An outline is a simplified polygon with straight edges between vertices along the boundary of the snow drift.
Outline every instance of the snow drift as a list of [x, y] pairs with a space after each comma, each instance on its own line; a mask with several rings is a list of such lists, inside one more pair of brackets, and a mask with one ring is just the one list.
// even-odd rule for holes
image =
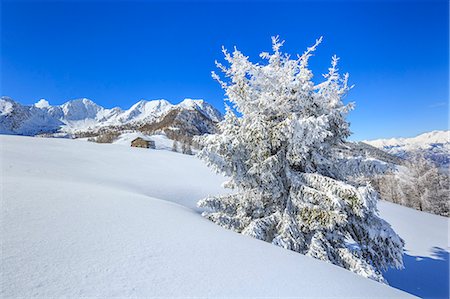
[[[195, 157], [165, 151], [141, 149], [107, 144], [97, 144], [75, 140], [34, 138], [13, 136], [0, 136], [1, 156], [1, 187], [3, 198], [1, 221], [2, 255], [1, 270], [1, 297], [80, 297], [181, 296], [228, 297], [232, 296], [297, 297], [409, 297], [406, 293], [361, 277], [343, 269], [221, 228], [201, 217], [195, 206], [197, 200], [208, 195], [227, 191], [220, 187], [224, 178], [213, 174]], [[442, 218], [390, 204], [382, 204], [382, 217], [390, 221], [406, 242], [407, 253], [415, 260], [415, 254], [434, 261], [432, 249], [437, 246], [448, 254]], [[410, 265], [407, 261], [405, 270], [386, 274], [391, 285], [416, 295], [430, 295], [426, 280], [420, 287], [422, 293], [411, 291], [408, 273]], [[448, 273], [433, 272], [435, 276], [448, 277]], [[403, 281], [403, 285], [392, 283], [396, 279]], [[448, 260], [438, 260], [448, 265]]]

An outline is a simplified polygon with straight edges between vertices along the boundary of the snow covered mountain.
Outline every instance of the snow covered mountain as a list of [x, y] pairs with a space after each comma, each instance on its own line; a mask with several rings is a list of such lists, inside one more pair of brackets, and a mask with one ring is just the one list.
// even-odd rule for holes
[[384, 150], [368, 144], [364, 142], [347, 142], [346, 144], [350, 151], [352, 151], [355, 156], [362, 156], [368, 158], [376, 159], [390, 164], [400, 165], [404, 163], [404, 159], [389, 153]]
[[215, 108], [214, 107], [203, 100], [200, 100], [186, 99], [180, 103], [178, 107], [184, 108], [188, 110], [194, 110], [198, 111], [215, 122], [219, 122], [221, 121], [223, 117], [221, 113]]
[[390, 149], [388, 148], [404, 147], [405, 149], [412, 150], [419, 148], [425, 148], [432, 144], [442, 144], [450, 142], [450, 131], [433, 131], [424, 133], [412, 138], [401, 138], [379, 139], [373, 140], [364, 142], [376, 147], [381, 148]]
[[402, 158], [405, 158], [412, 154], [419, 153], [423, 154], [427, 158], [433, 161], [439, 166], [443, 168], [448, 168], [450, 165], [450, 131], [431, 131], [412, 138], [401, 138], [381, 139], [366, 141], [363, 142], [386, 151], [389, 153]]
[[218, 122], [222, 119], [222, 114], [212, 106], [203, 100], [186, 99], [178, 104], [174, 105], [163, 99], [150, 101], [142, 100], [132, 106], [128, 110], [123, 110], [117, 107], [111, 109], [107, 109], [86, 98], [73, 100], [67, 102], [58, 106], [50, 106], [47, 101], [41, 100], [32, 106], [22, 105], [7, 97], [0, 97], [0, 134], [34, 135], [42, 133], [53, 133], [57, 131], [67, 133], [94, 131], [105, 127], [131, 125], [140, 126], [157, 122], [168, 114], [174, 111], [182, 112], [185, 114], [197, 114], [202, 116], [203, 120], [211, 125]]
[[48, 112], [47, 108], [41, 108], [34, 106], [23, 106], [9, 98], [3, 96], [0, 100], [0, 134], [9, 134], [32, 135], [43, 133], [53, 133], [58, 131], [60, 127], [64, 125], [62, 121], [54, 117]]

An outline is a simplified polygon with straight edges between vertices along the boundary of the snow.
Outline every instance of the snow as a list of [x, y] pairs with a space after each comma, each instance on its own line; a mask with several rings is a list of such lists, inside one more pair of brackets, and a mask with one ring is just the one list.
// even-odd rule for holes
[[216, 109], [214, 107], [207, 103], [202, 99], [198, 99], [196, 100], [187, 98], [177, 105], [180, 107], [187, 108], [185, 109], [197, 110], [201, 112], [212, 120], [216, 122], [220, 122], [223, 118], [222, 114]]
[[422, 151], [427, 150], [431, 152], [443, 152], [447, 154], [445, 155], [450, 155], [450, 131], [432, 131], [417, 136], [412, 138], [401, 138], [381, 139], [369, 141], [362, 141], [371, 145], [379, 148], [384, 149], [393, 154], [400, 154], [404, 152]]
[[0, 115], [6, 115], [10, 114], [13, 110], [13, 104], [9, 101], [5, 99], [1, 98], [3, 99], [0, 99]]
[[98, 112], [104, 109], [90, 100], [86, 98], [81, 98], [83, 99], [78, 99], [70, 101], [60, 106], [64, 115], [64, 119], [70, 121], [74, 121], [88, 119], [95, 119]]
[[450, 250], [448, 241], [449, 231], [449, 219], [444, 217], [422, 212], [412, 209], [403, 207], [389, 202], [381, 201], [379, 205], [382, 217], [389, 222], [405, 241], [405, 248], [404, 259], [405, 269], [401, 270], [388, 270], [385, 276], [391, 285], [420, 297], [433, 298], [449, 298], [449, 260]]
[[139, 137], [145, 140], [151, 140], [155, 142], [155, 149], [162, 150], [172, 150], [173, 144], [173, 140], [170, 139], [166, 136], [162, 134], [150, 135], [146, 135], [140, 132], [130, 132], [128, 133], [124, 133], [120, 135], [118, 139], [113, 142], [113, 144], [128, 146], [130, 146], [132, 141], [137, 138]]
[[50, 105], [48, 101], [44, 99], [41, 99], [33, 105], [38, 108], [45, 108], [50, 107]]
[[369, 141], [363, 141], [366, 143], [384, 150], [391, 154], [395, 155], [399, 157], [406, 158], [412, 154], [416, 153], [420, 153], [433, 162], [444, 171], [450, 171], [450, 131], [430, 131], [432, 132], [425, 133], [412, 138], [401, 138], [381, 139]]
[[[254, 296], [265, 297], [408, 297], [406, 293], [361, 277], [343, 269], [224, 229], [203, 218], [196, 207], [196, 202], [207, 195], [227, 192], [220, 187], [224, 178], [214, 174], [197, 158], [170, 152], [76, 141], [67, 139], [53, 139], [11, 136], [0, 136], [1, 156], [1, 187], [3, 196], [1, 222], [2, 251], [0, 296], [4, 298], [13, 297], [114, 297], [160, 296], [207, 297]], [[414, 214], [415, 219], [402, 219], [420, 224], [422, 214]]]
[[164, 113], [170, 110], [174, 106], [165, 100], [158, 100], [150, 101], [142, 100], [132, 106], [129, 110], [123, 112], [118, 118], [120, 122], [125, 123], [133, 120], [137, 121], [141, 121], [150, 118], [155, 118], [160, 116]]
[[12, 134], [35, 135], [41, 133], [55, 132], [63, 123], [49, 115], [46, 109], [41, 109], [34, 106], [23, 106], [15, 102], [11, 99], [7, 97], [0, 97], [0, 134]]
[[[382, 270], [389, 267], [401, 268], [404, 242], [389, 225], [377, 215], [376, 205], [378, 198], [374, 189], [368, 184], [362, 184], [357, 177], [374, 174], [387, 167], [386, 163], [363, 156], [356, 156], [352, 147], [343, 145], [342, 141], [351, 134], [346, 116], [353, 108], [353, 103], [344, 104], [343, 98], [351, 88], [348, 84], [348, 74], [341, 75], [338, 70], [338, 58], [333, 56], [328, 72], [321, 83], [313, 82], [313, 73], [308, 67], [308, 62], [322, 39], [318, 40], [302, 54], [293, 59], [291, 55], [280, 50], [284, 43], [278, 36], [272, 38], [272, 53], [263, 52], [259, 55], [263, 60], [256, 63], [251, 62], [250, 58], [235, 48], [231, 53], [223, 49], [225, 63], [215, 62], [222, 75], [212, 74], [224, 91], [226, 100], [234, 109], [227, 108], [224, 121], [219, 124], [218, 133], [199, 139], [201, 150], [198, 156], [218, 172], [230, 176], [228, 186], [235, 186], [236, 193], [224, 196], [212, 196], [199, 201], [199, 206], [205, 208], [203, 216], [223, 227], [345, 268], [364, 277], [383, 282]], [[236, 116], [233, 110], [239, 112], [240, 116]], [[350, 183], [359, 180], [357, 184]]]

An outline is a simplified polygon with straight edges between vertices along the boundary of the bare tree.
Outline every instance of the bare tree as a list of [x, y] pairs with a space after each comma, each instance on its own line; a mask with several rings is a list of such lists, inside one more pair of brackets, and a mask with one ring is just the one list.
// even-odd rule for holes
[[448, 198], [450, 190], [450, 183], [448, 174], [442, 172], [431, 162], [426, 159], [420, 154], [416, 154], [409, 158], [409, 160], [395, 172], [380, 176], [372, 180], [373, 185], [380, 193], [383, 199], [419, 210], [433, 213], [438, 215], [449, 216]]

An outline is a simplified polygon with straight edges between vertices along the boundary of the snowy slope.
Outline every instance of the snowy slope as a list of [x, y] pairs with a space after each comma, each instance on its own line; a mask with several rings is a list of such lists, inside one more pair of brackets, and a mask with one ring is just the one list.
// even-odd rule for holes
[[113, 144], [121, 145], [125, 146], [130, 147], [132, 141], [137, 138], [140, 137], [146, 140], [151, 140], [155, 142], [155, 148], [159, 150], [172, 150], [173, 144], [174, 141], [168, 138], [164, 135], [146, 135], [140, 132], [133, 132], [129, 133], [124, 133], [119, 136], [118, 139], [113, 142]]
[[405, 241], [405, 252], [403, 257], [405, 269], [401, 270], [390, 269], [384, 275], [391, 285], [420, 297], [429, 298], [449, 298], [449, 271], [450, 267], [449, 218], [439, 216], [423, 212], [408, 208], [388, 202], [383, 201], [378, 204], [382, 217], [387, 220]]
[[220, 112], [212, 106], [203, 100], [197, 100], [187, 99], [176, 105], [174, 105], [165, 100], [154, 100], [150, 101], [142, 100], [133, 105], [128, 110], [123, 110], [117, 107], [111, 109], [107, 109], [98, 105], [92, 101], [85, 98], [72, 100], [58, 106], [50, 106], [46, 100], [42, 99], [32, 106], [22, 105], [7, 97], [0, 97], [0, 134], [34, 135], [38, 133], [46, 132], [53, 132], [61, 128], [63, 132], [71, 133], [78, 132], [83, 132], [109, 126], [119, 126], [127, 124], [133, 124], [145, 122], [152, 122], [165, 115], [169, 112], [176, 109], [193, 110], [197, 111], [213, 122], [217, 122], [221, 120], [222, 116]]
[[[1, 187], [3, 198], [1, 221], [2, 254], [0, 296], [4, 298], [17, 297], [114, 297], [184, 296], [221, 297], [239, 296], [250, 297], [360, 297], [383, 298], [408, 297], [406, 293], [361, 277], [343, 269], [221, 228], [201, 217], [194, 205], [197, 200], [209, 194], [225, 192], [220, 186], [224, 178], [213, 174], [197, 158], [165, 151], [152, 150], [60, 139], [50, 139], [14, 136], [0, 136], [1, 154]], [[421, 214], [416, 214], [413, 219], [398, 220], [422, 222]]]
[[367, 140], [363, 142], [384, 150], [391, 154], [398, 156], [398, 157], [405, 158], [414, 153], [421, 153], [427, 158], [435, 162], [439, 166], [443, 168], [448, 168], [450, 165], [450, 131], [431, 131], [412, 138], [395, 138], [387, 139]]
[[151, 101], [141, 100], [135, 104], [129, 109], [125, 111], [118, 116], [117, 121], [123, 123], [127, 123], [133, 121], [142, 121], [148, 119], [154, 119], [161, 116], [172, 108], [174, 106], [165, 100], [157, 100]]

